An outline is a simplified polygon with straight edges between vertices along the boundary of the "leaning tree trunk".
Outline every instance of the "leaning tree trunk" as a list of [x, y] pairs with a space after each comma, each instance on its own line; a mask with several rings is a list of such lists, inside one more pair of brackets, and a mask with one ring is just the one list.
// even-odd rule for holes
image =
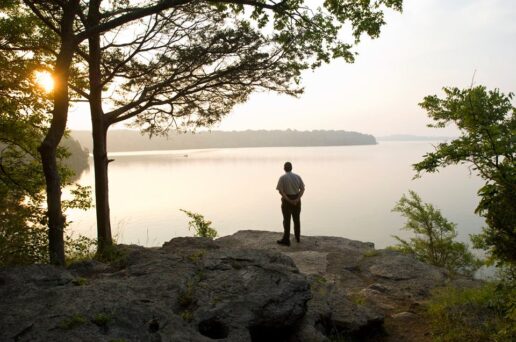
[[68, 86], [69, 72], [75, 46], [75, 40], [73, 32], [73, 25], [75, 14], [78, 8], [79, 0], [73, 0], [64, 8], [63, 15], [61, 22], [61, 34], [60, 32], [61, 46], [56, 61], [54, 72], [55, 81], [53, 104], [54, 105], [50, 127], [42, 143], [39, 147], [46, 184], [48, 215], [49, 256], [51, 264], [61, 265], [65, 265], [64, 243], [63, 234], [65, 218], [62, 212], [61, 199], [61, 183], [58, 169], [56, 152], [60, 141], [64, 134], [66, 126], [69, 102]]
[[[107, 130], [109, 126], [105, 119], [102, 106], [101, 54], [100, 45], [100, 36], [97, 33], [88, 39], [89, 47], [89, 70], [90, 92], [89, 99], [92, 124], [93, 147], [95, 182], [95, 191], [98, 245], [98, 249], [97, 253], [102, 256], [106, 254], [112, 245], [112, 240], [110, 220], [108, 177], [107, 138]], [[92, 0], [89, 5], [88, 22], [88, 26], [94, 26], [98, 24], [100, 20], [99, 8], [100, 0]]]

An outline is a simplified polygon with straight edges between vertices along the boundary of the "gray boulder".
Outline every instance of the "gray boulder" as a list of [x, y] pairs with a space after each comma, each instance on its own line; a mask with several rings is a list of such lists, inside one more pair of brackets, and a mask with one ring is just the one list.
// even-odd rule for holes
[[[290, 247], [282, 246], [275, 243], [283, 235], [278, 232], [252, 231], [240, 231], [232, 235], [216, 240], [216, 244], [223, 248], [238, 249], [253, 248], [279, 251], [291, 258], [301, 273], [306, 274], [311, 284], [312, 298], [308, 303], [308, 310], [295, 335], [295, 340], [304, 341], [326, 341], [330, 338], [339, 338], [343, 336], [363, 341], [385, 339], [384, 321], [389, 320], [389, 329], [394, 325], [404, 325], [402, 318], [410, 317], [414, 320], [421, 320], [420, 316], [410, 310], [421, 311], [421, 303], [428, 299], [433, 288], [449, 284], [479, 283], [459, 277], [451, 278], [446, 270], [423, 263], [409, 256], [388, 250], [374, 250], [374, 244], [337, 237], [302, 236], [300, 244], [293, 242]], [[405, 314], [396, 316], [400, 311]], [[397, 337], [391, 337], [394, 342]]]
[[290, 258], [277, 252], [258, 250], [223, 250], [210, 241], [194, 238], [182, 238], [165, 244], [164, 248], [146, 248], [135, 246], [121, 246], [125, 254], [115, 267], [95, 262], [72, 265], [68, 270], [47, 265], [39, 265], [0, 270], [0, 341], [111, 341], [115, 340], [136, 341], [209, 341], [215, 339], [223, 341], [280, 340], [289, 336], [305, 314], [307, 301], [311, 298], [309, 284], [305, 276], [300, 274]]

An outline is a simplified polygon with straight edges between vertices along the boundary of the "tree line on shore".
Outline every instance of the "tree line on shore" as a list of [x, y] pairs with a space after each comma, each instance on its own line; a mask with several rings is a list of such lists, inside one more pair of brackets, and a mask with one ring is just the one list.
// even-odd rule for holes
[[[318, 130], [308, 131], [286, 130], [259, 130], [231, 131], [187, 132], [183, 133], [172, 132], [165, 136], [155, 136], [150, 139], [134, 130], [110, 130], [108, 134], [109, 143], [108, 151], [112, 152], [133, 151], [166, 150], [217, 148], [260, 147], [314, 146], [335, 146], [376, 144], [376, 139], [371, 135], [341, 130]], [[85, 131], [72, 131], [70, 135], [90, 150], [93, 146], [91, 140], [91, 132]]]

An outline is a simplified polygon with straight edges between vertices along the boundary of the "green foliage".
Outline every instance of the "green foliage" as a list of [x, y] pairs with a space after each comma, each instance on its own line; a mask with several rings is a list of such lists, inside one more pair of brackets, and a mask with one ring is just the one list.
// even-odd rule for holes
[[378, 254], [380, 253], [376, 250], [374, 249], [370, 249], [366, 251], [363, 254], [364, 257], [372, 257], [380, 255]]
[[352, 302], [356, 305], [365, 305], [366, 303], [366, 298], [363, 294], [359, 293], [355, 293], [349, 297]]
[[[45, 184], [42, 174], [41, 163], [37, 149], [41, 136], [41, 131], [34, 128], [34, 116], [26, 119], [20, 117], [14, 126], [9, 113], [2, 112], [0, 116], [0, 265], [43, 263], [48, 262], [48, 238], [46, 226], [47, 222], [45, 206]], [[87, 257], [91, 246], [95, 244], [94, 240], [79, 236], [76, 240], [66, 233], [65, 238], [67, 255], [72, 258]], [[71, 199], [63, 202], [63, 208], [89, 208], [91, 204], [89, 187], [83, 187], [76, 184], [70, 189]], [[61, 173], [65, 184], [70, 184], [71, 171], [62, 166]], [[11, 137], [18, 135], [17, 140]]]
[[328, 295], [328, 291], [329, 287], [327, 286], [329, 282], [329, 280], [322, 276], [317, 274], [313, 274], [309, 276], [309, 279], [312, 293], [316, 294], [320, 297], [324, 297]]
[[59, 323], [59, 328], [63, 329], [64, 330], [70, 330], [80, 326], [86, 323], [87, 321], [85, 317], [83, 315], [79, 314], [75, 314], [75, 315], [68, 317]]
[[177, 300], [179, 305], [183, 308], [187, 308], [194, 304], [195, 302], [194, 296], [195, 292], [195, 288], [198, 282], [197, 278], [192, 280], [189, 280], [185, 285], [184, 290], [183, 288], [180, 292]]
[[[2, 41], [0, 48], [0, 119], [0, 266], [48, 262], [48, 245], [46, 209], [45, 184], [38, 148], [50, 123], [49, 113], [51, 95], [43, 92], [35, 81], [34, 72], [50, 69], [48, 50], [54, 48], [51, 33], [39, 23], [39, 19], [27, 12], [23, 11], [16, 1], [0, 5], [0, 34]], [[63, 208], [88, 208], [90, 204], [90, 188], [74, 185], [71, 190], [71, 199], [63, 203]], [[57, 157], [59, 161], [59, 172], [63, 185], [72, 186], [73, 172], [64, 165], [69, 153], [63, 146], [57, 149]], [[73, 239], [67, 235], [67, 252], [75, 255], [84, 249], [86, 238]], [[23, 47], [32, 46], [31, 53], [25, 53]]]
[[465, 341], [516, 341], [516, 288], [507, 284], [486, 283], [483, 287], [466, 289], [448, 288], [440, 289], [434, 293], [428, 307], [428, 314], [431, 324], [434, 341], [460, 342]]
[[204, 237], [212, 239], [216, 237], [218, 233], [215, 229], [211, 227], [211, 221], [205, 220], [204, 216], [200, 214], [191, 212], [183, 209], [179, 210], [183, 212], [191, 219], [188, 224], [190, 230], [194, 229], [194, 236], [199, 237]]
[[28, 208], [20, 207], [12, 212], [4, 211], [0, 214], [0, 266], [19, 265], [26, 265], [34, 263], [48, 263], [48, 237], [45, 227], [34, 227], [26, 226], [24, 212], [28, 212]]
[[191, 322], [193, 319], [193, 315], [192, 311], [188, 310], [183, 310], [185, 311], [181, 311], [180, 316], [185, 322]]
[[127, 254], [125, 251], [115, 244], [108, 246], [102, 251], [97, 251], [97, 252], [94, 258], [99, 261], [103, 262], [108, 263], [117, 268], [123, 268], [126, 266], [127, 258]]
[[181, 309], [180, 315], [185, 322], [191, 322], [193, 318], [193, 310], [198, 302], [195, 297], [195, 293], [200, 282], [205, 279], [205, 275], [201, 269], [196, 271], [193, 277], [187, 280], [180, 289], [178, 294], [177, 303]]
[[188, 256], [188, 258], [191, 262], [196, 263], [198, 263], [201, 259], [202, 261], [203, 256], [205, 255], [205, 251], [201, 250], [196, 252], [195, 252]]
[[[44, 66], [36, 56], [29, 58], [15, 51], [3, 51], [0, 55], [0, 114], [0, 265], [21, 264], [47, 261], [45, 222], [45, 213], [42, 206], [44, 199], [42, 192], [45, 183], [42, 175], [39, 154], [37, 150], [44, 128], [49, 123], [45, 113], [48, 109], [49, 98], [39, 93], [32, 72]], [[3, 40], [9, 38], [20, 43], [25, 38], [36, 39], [37, 35], [31, 36], [30, 31], [31, 17], [19, 12], [13, 2], [1, 8], [9, 16], [0, 18], [0, 34]]]
[[79, 261], [84, 260], [90, 260], [94, 258], [97, 244], [96, 240], [80, 235], [76, 237], [72, 234], [65, 234], [65, 253], [68, 264]]
[[82, 172], [89, 169], [89, 151], [81, 146], [79, 142], [70, 136], [67, 135], [62, 141], [60, 145], [65, 149], [67, 153], [66, 158], [63, 159], [63, 165], [69, 169], [73, 172], [71, 179], [73, 181], [77, 180], [80, 176]]
[[73, 279], [72, 282], [75, 286], [83, 286], [87, 284], [88, 282], [88, 280], [86, 278], [82, 277], [77, 277]]
[[409, 197], [403, 195], [392, 211], [398, 212], [407, 219], [403, 229], [411, 231], [416, 235], [408, 241], [404, 240], [397, 236], [393, 237], [401, 243], [391, 248], [407, 253], [413, 254], [417, 259], [430, 264], [446, 268], [452, 272], [471, 275], [481, 266], [481, 262], [471, 254], [466, 244], [454, 241], [457, 235], [456, 229], [456, 225], [443, 217], [439, 209], [434, 208], [432, 204], [423, 203], [420, 197], [413, 191], [409, 191]]
[[95, 316], [92, 320], [93, 323], [100, 327], [107, 327], [107, 326], [112, 320], [112, 316], [106, 313], [99, 313], [95, 315]]
[[[37, 147], [42, 136], [40, 129], [35, 129], [34, 123], [35, 117], [24, 118], [20, 117], [15, 125], [9, 113], [1, 112], [0, 117], [0, 265], [43, 263], [48, 262], [48, 239], [46, 226], [47, 222], [45, 206], [45, 184], [42, 174], [41, 161], [37, 152]], [[76, 184], [70, 190], [72, 197], [68, 200], [63, 202], [63, 208], [89, 208], [91, 204], [89, 187], [83, 187]], [[66, 244], [66, 253], [73, 258], [86, 256], [94, 241], [85, 237], [72, 238], [68, 233], [65, 238]], [[71, 184], [69, 180], [73, 173], [62, 166], [61, 175], [65, 184]]]
[[316, 284], [326, 284], [328, 282], [326, 278], [322, 276], [317, 274], [313, 274], [311, 277], [312, 281]]
[[515, 108], [511, 103], [513, 93], [506, 95], [497, 90], [487, 91], [485, 87], [480, 86], [469, 89], [443, 88], [446, 96], [443, 100], [435, 95], [425, 97], [420, 106], [426, 110], [429, 116], [436, 123], [428, 126], [440, 128], [450, 124], [456, 125], [461, 133], [460, 137], [449, 142], [439, 144], [434, 152], [426, 154], [421, 162], [414, 165], [418, 176], [423, 172], [436, 172], [441, 168], [456, 164], [466, 164], [486, 182], [477, 193], [481, 199], [475, 212], [485, 218], [487, 225], [481, 234], [472, 237], [474, 247], [485, 249], [495, 261], [516, 266], [516, 172], [515, 161], [516, 123]]

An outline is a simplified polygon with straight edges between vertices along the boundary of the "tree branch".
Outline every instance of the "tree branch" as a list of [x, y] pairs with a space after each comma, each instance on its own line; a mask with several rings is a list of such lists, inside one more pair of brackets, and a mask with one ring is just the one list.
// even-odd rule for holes
[[78, 42], [79, 42], [92, 36], [93, 35], [108, 31], [112, 29], [128, 23], [128, 22], [142, 18], [148, 15], [154, 14], [167, 9], [185, 4], [190, 2], [193, 0], [163, 0], [157, 4], [149, 7], [136, 9], [133, 11], [113, 19], [101, 24], [89, 28], [82, 32], [78, 34], [76, 38]]
[[45, 23], [45, 25], [58, 34], [62, 33], [61, 32], [49, 19], [44, 16], [34, 4], [32, 1], [27, 0], [23, 0], [23, 1], [32, 11], [37, 17]]

